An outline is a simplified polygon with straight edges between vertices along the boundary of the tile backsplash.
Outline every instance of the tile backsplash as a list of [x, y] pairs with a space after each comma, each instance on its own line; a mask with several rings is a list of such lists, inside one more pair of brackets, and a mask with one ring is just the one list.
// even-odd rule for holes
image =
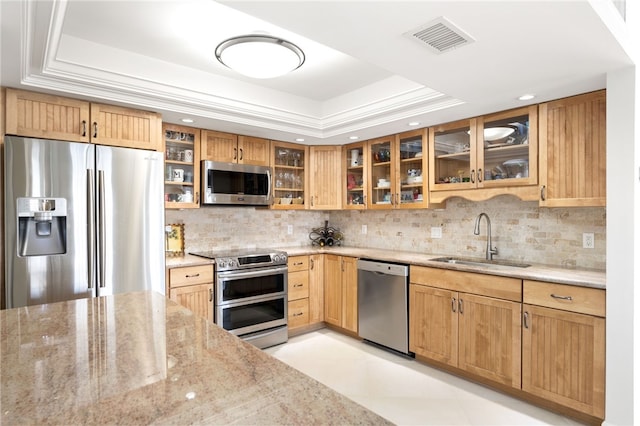
[[[484, 202], [473, 202], [458, 198], [451, 198], [443, 210], [323, 211], [288, 211], [246, 207], [208, 207], [192, 210], [166, 210], [166, 223], [185, 223], [185, 246], [187, 251], [227, 248], [299, 246], [312, 244], [308, 236], [312, 228], [323, 226], [325, 219], [332, 226], [340, 229], [346, 237], [343, 245], [484, 258], [487, 230], [486, 220], [482, 219], [479, 236], [473, 234], [475, 219], [483, 211], [490, 217], [492, 230], [492, 245], [498, 247], [498, 259], [571, 267], [605, 269], [606, 208], [539, 208], [536, 202], [524, 202], [510, 196], [500, 196]], [[582, 233], [594, 233], [595, 246], [592, 250], [582, 248]], [[432, 227], [441, 228], [442, 238], [431, 238]], [[367, 234], [362, 234], [362, 225], [367, 225]], [[293, 234], [288, 234], [288, 225], [293, 226]]]

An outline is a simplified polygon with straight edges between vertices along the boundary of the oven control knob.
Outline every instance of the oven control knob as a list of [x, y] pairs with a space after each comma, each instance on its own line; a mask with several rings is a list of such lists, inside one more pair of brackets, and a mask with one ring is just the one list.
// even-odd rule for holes
[[229, 259], [228, 264], [229, 267], [235, 267], [236, 265], [236, 264], [235, 260], [231, 259]]

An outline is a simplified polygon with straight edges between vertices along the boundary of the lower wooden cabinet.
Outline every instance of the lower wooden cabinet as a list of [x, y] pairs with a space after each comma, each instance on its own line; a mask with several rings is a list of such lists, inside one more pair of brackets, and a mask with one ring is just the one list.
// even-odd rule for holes
[[213, 294], [213, 290], [214, 272], [213, 265], [200, 265], [196, 266], [180, 267], [170, 269], [168, 273], [168, 294], [170, 299], [194, 312], [196, 314], [213, 322], [214, 318], [213, 309], [214, 309]]
[[473, 374], [511, 387], [520, 388], [520, 355], [520, 303], [412, 283], [410, 285], [410, 350], [416, 354], [466, 371]]
[[522, 390], [584, 413], [604, 419], [605, 387], [605, 290], [530, 281], [524, 281], [523, 326], [523, 377]]
[[357, 258], [326, 254], [324, 261], [324, 280], [325, 296], [324, 300], [325, 310], [325, 322], [337, 326], [354, 333], [358, 332], [357, 277]]
[[320, 323], [324, 320], [323, 309], [323, 286], [322, 275], [323, 255], [315, 255], [305, 256], [291, 256], [288, 260], [288, 326], [290, 332], [295, 332], [301, 330], [305, 327]]

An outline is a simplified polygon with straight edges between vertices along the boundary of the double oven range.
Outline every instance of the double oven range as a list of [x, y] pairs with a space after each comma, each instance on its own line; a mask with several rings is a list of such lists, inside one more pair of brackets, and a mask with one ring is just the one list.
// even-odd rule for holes
[[258, 347], [263, 348], [286, 342], [288, 338], [287, 313], [287, 253], [276, 250], [234, 250], [196, 252], [190, 254], [215, 260], [214, 305], [214, 322], [223, 328]]

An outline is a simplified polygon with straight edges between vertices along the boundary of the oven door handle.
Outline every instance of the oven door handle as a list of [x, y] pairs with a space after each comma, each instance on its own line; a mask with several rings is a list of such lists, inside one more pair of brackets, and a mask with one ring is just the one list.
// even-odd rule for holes
[[278, 266], [280, 267], [259, 268], [248, 271], [230, 271], [218, 272], [217, 276], [219, 280], [231, 280], [264, 276], [275, 275], [284, 273], [286, 274], [288, 270], [288, 266]]

